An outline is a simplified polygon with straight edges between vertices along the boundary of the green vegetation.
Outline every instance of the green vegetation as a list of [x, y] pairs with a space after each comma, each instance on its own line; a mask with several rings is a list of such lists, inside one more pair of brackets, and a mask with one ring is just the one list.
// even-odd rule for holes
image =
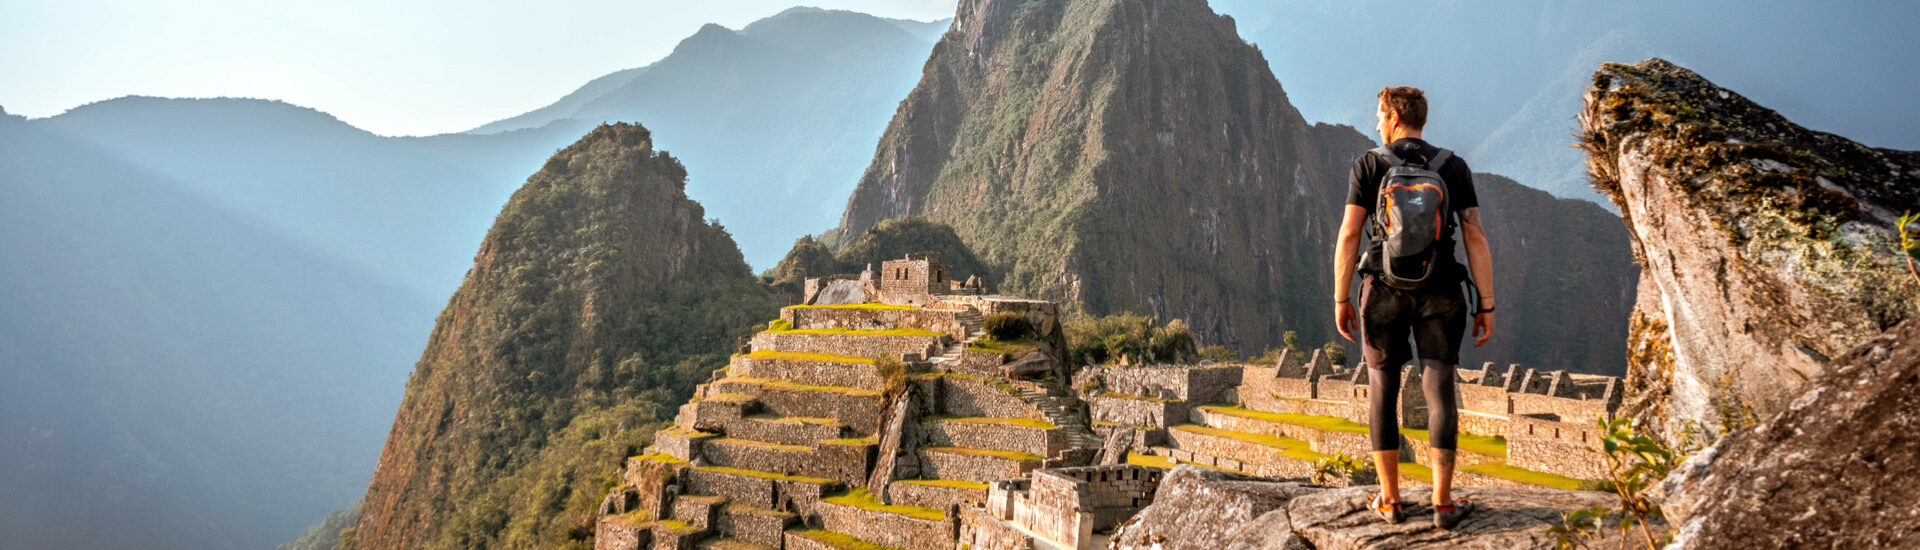
[[709, 441], [708, 444], [722, 445], [727, 444], [734, 444], [755, 447], [764, 449], [791, 452], [810, 453], [812, 449], [806, 446], [792, 445], [737, 438], [721, 438]]
[[1603, 453], [1608, 463], [1608, 477], [1602, 482], [1620, 497], [1618, 510], [1597, 507], [1571, 512], [1563, 516], [1562, 524], [1551, 528], [1549, 533], [1555, 535], [1557, 548], [1589, 548], [1588, 539], [1599, 534], [1609, 521], [1616, 521], [1623, 537], [1622, 543], [1633, 535], [1636, 527], [1642, 541], [1649, 550], [1660, 548], [1671, 542], [1671, 534], [1656, 537], [1647, 524], [1649, 520], [1662, 519], [1664, 515], [1658, 504], [1648, 493], [1648, 489], [1662, 481], [1684, 459], [1671, 448], [1650, 436], [1638, 433], [1630, 417], [1610, 421], [1601, 416], [1596, 418], [1603, 434], [1601, 440]]
[[933, 480], [921, 479], [913, 480], [898, 480], [893, 483], [900, 483], [930, 486], [981, 490], [985, 490], [989, 488], [989, 484], [985, 483], [957, 480], [931, 479]]
[[350, 530], [359, 515], [361, 503], [357, 501], [347, 507], [330, 511], [321, 523], [310, 528], [301, 536], [293, 541], [278, 546], [277, 550], [333, 550], [337, 545], [343, 530]]
[[926, 447], [922, 450], [929, 452], [957, 454], [972, 456], [995, 458], [1018, 461], [1040, 461], [1045, 459], [1041, 455], [1026, 452], [956, 447]]
[[633, 458], [645, 461], [658, 462], [672, 464], [676, 464], [685, 463], [685, 461], [666, 453], [661, 452], [651, 453], [652, 454], [641, 455]]
[[775, 319], [758, 329], [763, 331], [778, 332], [790, 331], [793, 327], [786, 319]]
[[1155, 455], [1147, 455], [1129, 451], [1126, 460], [1127, 464], [1169, 469], [1173, 469], [1176, 465], [1172, 460], [1166, 457]]
[[1238, 352], [1221, 345], [1213, 345], [1199, 349], [1197, 353], [1200, 359], [1210, 361], [1221, 364], [1228, 364], [1237, 363], [1241, 360]]
[[1003, 340], [987, 335], [967, 344], [966, 349], [983, 352], [999, 354], [1005, 357], [1012, 356], [1016, 357], [1042, 344], [1040, 340], [1030, 338], [1015, 340]]
[[700, 466], [693, 469], [704, 471], [774, 480], [824, 485], [832, 485], [840, 483], [832, 479], [785, 475], [761, 471], [719, 466]]
[[896, 305], [873, 302], [852, 304], [814, 305], [799, 305], [787, 306], [788, 308], [797, 309], [813, 309], [817, 308], [830, 309], [886, 310], [912, 310], [921, 309], [920, 307], [909, 305]]
[[939, 255], [943, 263], [950, 266], [952, 275], [964, 281], [966, 276], [977, 275], [997, 278], [998, 271], [989, 269], [949, 226], [919, 218], [905, 218], [885, 221], [849, 239], [837, 238], [839, 254], [830, 251], [827, 243], [812, 236], [800, 237], [784, 259], [762, 275], [778, 290], [796, 296], [801, 292], [806, 278], [838, 274], [857, 274], [869, 265], [878, 270], [884, 261], [900, 259], [907, 253], [931, 251]]
[[865, 336], [943, 336], [942, 332], [921, 329], [907, 328], [879, 329], [857, 329], [831, 328], [829, 329], [804, 329], [768, 330], [773, 333], [798, 334], [848, 335]]
[[898, 359], [890, 356], [877, 356], [870, 361], [875, 367], [875, 372], [883, 381], [883, 390], [882, 395], [890, 402], [904, 394], [907, 388], [908, 367]]
[[1037, 337], [1038, 333], [1025, 315], [1020, 313], [1007, 312], [994, 314], [985, 318], [983, 325], [986, 335], [995, 339], [1005, 341], [1017, 340]]
[[945, 512], [936, 509], [921, 507], [898, 505], [890, 505], [882, 503], [864, 488], [855, 488], [836, 496], [822, 499], [822, 502], [851, 506], [869, 510], [899, 514], [926, 520], [940, 521], [946, 518]]
[[598, 502], [616, 482], [621, 462], [649, 443], [656, 426], [727, 358], [725, 352], [757, 322], [774, 316], [780, 304], [751, 273], [728, 233], [683, 194], [687, 171], [671, 156], [655, 150], [648, 131], [634, 124], [603, 125], [552, 157], [503, 206], [462, 286], [449, 299], [409, 381], [384, 456], [371, 481], [366, 500], [385, 504], [364, 510], [349, 546], [422, 547], [588, 548]]
[[1197, 357], [1194, 340], [1183, 320], [1175, 319], [1162, 326], [1154, 326], [1152, 318], [1129, 312], [1115, 315], [1101, 316], [1076, 315], [1068, 319], [1064, 325], [1070, 363], [1094, 365], [1116, 362], [1126, 357], [1131, 364], [1174, 363], [1190, 361]]
[[1216, 437], [1229, 438], [1274, 448], [1278, 455], [1312, 462], [1327, 458], [1328, 456], [1311, 450], [1309, 444], [1301, 440], [1280, 436], [1233, 431], [1191, 424], [1173, 425], [1169, 429]]
[[837, 550], [906, 550], [899, 548], [886, 546], [866, 542], [846, 534], [822, 529], [798, 527], [786, 531], [792, 534], [822, 543]]
[[1460, 467], [1459, 470], [1481, 474], [1536, 485], [1569, 490], [1579, 490], [1583, 488], [1583, 484], [1581, 480], [1553, 474], [1529, 470], [1509, 465], [1503, 462], [1486, 463]]
[[822, 445], [869, 446], [878, 445], [878, 435], [856, 438], [848, 438], [824, 440], [819, 443]]
[[926, 418], [927, 421], [946, 422], [961, 422], [1008, 425], [1042, 429], [1056, 429], [1059, 427], [1045, 420], [1018, 418], [974, 417], [959, 417], [944, 415], [937, 415]]
[[1335, 342], [1330, 341], [1324, 345], [1321, 349], [1323, 356], [1327, 358], [1328, 363], [1337, 367], [1348, 365], [1348, 359], [1346, 350], [1344, 346]]
[[1330, 484], [1338, 482], [1344, 485], [1365, 485], [1378, 483], [1378, 473], [1369, 459], [1349, 457], [1344, 453], [1337, 452], [1333, 455], [1315, 462], [1311, 480], [1317, 484]]
[[1899, 232], [1901, 244], [1910, 273], [1915, 278], [1916, 282], [1920, 282], [1920, 268], [1916, 268], [1916, 262], [1920, 262], [1920, 214], [1908, 213], [1899, 219]]
[[760, 359], [827, 362], [852, 363], [872, 365], [875, 361], [870, 358], [840, 355], [815, 353], [802, 353], [759, 350], [739, 357], [751, 359]]
[[[1463, 432], [1459, 432], [1456, 437], [1458, 450], [1504, 459], [1507, 451], [1507, 444], [1504, 436], [1487, 436]], [[1427, 430], [1407, 428], [1402, 428], [1401, 432], [1405, 437], [1419, 441], [1429, 441], [1429, 434]]]

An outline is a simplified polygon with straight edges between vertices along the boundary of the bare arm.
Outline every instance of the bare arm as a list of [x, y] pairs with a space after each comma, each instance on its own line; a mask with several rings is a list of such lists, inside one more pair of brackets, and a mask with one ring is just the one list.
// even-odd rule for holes
[[1477, 207], [1463, 209], [1459, 214], [1463, 240], [1465, 247], [1470, 271], [1480, 299], [1481, 312], [1474, 316], [1473, 331], [1475, 338], [1475, 347], [1480, 347], [1490, 339], [1494, 326], [1494, 312], [1495, 304], [1490, 253]]
[[1335, 283], [1334, 300], [1336, 304], [1336, 327], [1342, 336], [1351, 341], [1356, 341], [1354, 334], [1357, 330], [1354, 308], [1349, 301], [1352, 279], [1358, 259], [1361, 231], [1365, 224], [1367, 211], [1364, 207], [1348, 204], [1345, 208], [1342, 222], [1337, 238], [1335, 265]]

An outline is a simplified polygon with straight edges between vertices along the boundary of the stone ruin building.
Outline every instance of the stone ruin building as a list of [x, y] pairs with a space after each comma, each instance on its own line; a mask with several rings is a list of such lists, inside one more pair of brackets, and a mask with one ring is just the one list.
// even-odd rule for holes
[[[1303, 477], [1329, 455], [1367, 456], [1365, 369], [1337, 370], [1319, 356], [1284, 355], [1279, 364], [1085, 369], [1069, 381], [1063, 369], [1016, 373], [1007, 354], [977, 348], [987, 315], [1024, 314], [1045, 337], [1058, 337], [1060, 312], [1052, 302], [993, 295], [978, 276], [958, 283], [933, 254], [912, 254], [858, 274], [808, 279], [803, 303], [785, 308], [771, 328], [758, 334], [680, 408], [673, 427], [656, 433], [654, 445], [627, 461], [621, 484], [603, 502], [594, 532], [597, 550], [720, 548], [755, 549], [901, 548], [914, 550], [1074, 548], [1105, 547], [1107, 534], [1149, 504], [1166, 469], [1181, 463], [1271, 477]], [[1461, 375], [1462, 437], [1457, 484], [1562, 486], [1598, 476], [1594, 419], [1617, 410], [1621, 388], [1617, 379], [1487, 366]], [[1414, 484], [1429, 478], [1424, 433], [1413, 425], [1405, 436], [1403, 474]], [[1424, 421], [1424, 405], [1417, 391], [1403, 392], [1402, 419]], [[905, 374], [890, 381], [880, 365], [898, 362]]]

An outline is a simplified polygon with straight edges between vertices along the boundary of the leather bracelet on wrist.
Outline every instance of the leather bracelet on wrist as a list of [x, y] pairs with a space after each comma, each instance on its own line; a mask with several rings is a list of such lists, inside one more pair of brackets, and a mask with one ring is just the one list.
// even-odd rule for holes
[[1334, 302], [1337, 304], [1347, 304], [1351, 302], [1350, 297], [1344, 297]]

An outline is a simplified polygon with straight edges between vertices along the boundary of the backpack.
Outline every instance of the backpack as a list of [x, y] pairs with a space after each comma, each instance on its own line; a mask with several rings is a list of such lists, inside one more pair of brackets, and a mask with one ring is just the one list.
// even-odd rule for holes
[[1411, 165], [1383, 146], [1373, 150], [1390, 164], [1382, 183], [1375, 207], [1370, 218], [1374, 240], [1381, 243], [1381, 280], [1391, 287], [1406, 290], [1419, 289], [1438, 278], [1439, 267], [1452, 259], [1438, 257], [1443, 250], [1450, 252], [1451, 247], [1441, 247], [1443, 237], [1450, 238], [1449, 229], [1453, 227], [1449, 206], [1450, 191], [1438, 171], [1453, 156], [1449, 150], [1441, 149], [1422, 165]]

